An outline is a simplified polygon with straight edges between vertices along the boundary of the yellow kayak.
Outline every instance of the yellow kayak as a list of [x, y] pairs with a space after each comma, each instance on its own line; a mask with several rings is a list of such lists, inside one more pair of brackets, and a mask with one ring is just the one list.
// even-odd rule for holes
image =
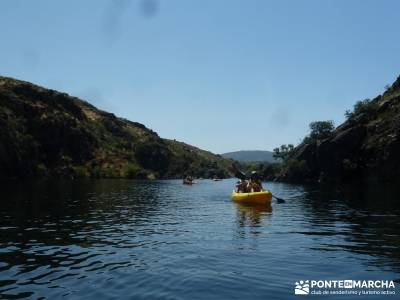
[[272, 195], [270, 191], [266, 190], [260, 192], [244, 193], [240, 193], [232, 192], [231, 197], [233, 201], [241, 203], [270, 203], [272, 199]]

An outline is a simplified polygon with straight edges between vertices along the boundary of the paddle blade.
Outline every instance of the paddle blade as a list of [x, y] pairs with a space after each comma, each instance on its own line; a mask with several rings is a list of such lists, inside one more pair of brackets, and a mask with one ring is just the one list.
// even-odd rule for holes
[[231, 169], [232, 173], [233, 172], [235, 177], [240, 179], [243, 180], [247, 179], [248, 178], [246, 174], [240, 170], [238, 168], [235, 164], [232, 164]]
[[276, 197], [277, 196], [272, 195], [277, 201], [277, 203], [285, 203], [286, 201], [284, 199]]

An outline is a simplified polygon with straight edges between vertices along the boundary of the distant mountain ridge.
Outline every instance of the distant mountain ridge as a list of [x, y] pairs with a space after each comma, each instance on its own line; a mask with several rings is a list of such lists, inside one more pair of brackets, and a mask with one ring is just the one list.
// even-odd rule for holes
[[273, 152], [264, 150], [243, 150], [239, 151], [229, 152], [221, 154], [223, 157], [232, 159], [236, 160], [240, 162], [275, 162], [275, 160], [273, 157]]

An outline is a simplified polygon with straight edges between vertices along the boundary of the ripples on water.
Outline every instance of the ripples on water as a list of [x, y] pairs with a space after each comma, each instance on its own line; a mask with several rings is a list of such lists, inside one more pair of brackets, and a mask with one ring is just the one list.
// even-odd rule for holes
[[283, 299], [294, 298], [294, 282], [303, 279], [398, 279], [400, 271], [400, 210], [396, 191], [345, 189], [339, 191], [328, 188], [306, 187], [273, 183], [266, 184], [277, 196], [287, 199], [287, 203], [268, 206], [245, 206], [233, 203], [228, 198], [235, 181], [229, 180], [218, 182], [203, 180], [192, 186], [185, 186], [179, 181], [88, 180], [29, 183], [6, 183], [1, 192], [0, 217], [0, 298], [72, 298], [91, 299], [95, 298], [176, 299]]

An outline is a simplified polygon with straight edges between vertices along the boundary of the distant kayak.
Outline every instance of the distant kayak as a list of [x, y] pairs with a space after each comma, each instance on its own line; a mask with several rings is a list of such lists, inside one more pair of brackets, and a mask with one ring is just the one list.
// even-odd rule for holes
[[214, 177], [213, 181], [221, 181], [223, 179], [215, 178]]
[[191, 185], [195, 182], [188, 180], [183, 180], [183, 184], [187, 185]]
[[232, 192], [231, 197], [232, 200], [239, 203], [259, 203], [257, 204], [264, 203], [270, 203], [272, 199], [272, 194], [269, 190], [265, 190], [261, 192], [243, 193]]

